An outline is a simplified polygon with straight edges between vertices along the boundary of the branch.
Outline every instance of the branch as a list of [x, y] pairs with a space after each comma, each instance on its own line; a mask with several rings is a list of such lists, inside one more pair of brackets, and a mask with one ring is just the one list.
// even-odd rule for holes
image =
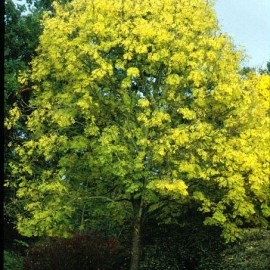
[[26, 87], [22, 87], [22, 88], [18, 90], [18, 94], [19, 92], [20, 94], [27, 91], [32, 91], [33, 89], [34, 88], [30, 87], [24, 86]]

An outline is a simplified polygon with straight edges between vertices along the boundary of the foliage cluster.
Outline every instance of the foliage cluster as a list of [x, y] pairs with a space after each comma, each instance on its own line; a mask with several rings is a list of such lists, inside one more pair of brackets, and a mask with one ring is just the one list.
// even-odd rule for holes
[[8, 250], [4, 250], [4, 263], [3, 261], [4, 270], [22, 270], [23, 263], [23, 259], [24, 259], [22, 255], [21, 255], [17, 252], [12, 251]]
[[180, 229], [171, 227], [169, 230], [163, 228], [157, 231], [161, 234], [155, 236], [154, 243], [148, 240], [144, 250], [144, 256], [142, 260], [141, 266], [143, 270], [160, 270], [165, 269], [176, 270], [180, 269], [193, 270], [253, 270], [265, 270], [269, 269], [270, 261], [270, 230], [250, 229], [246, 229], [242, 240], [226, 245], [221, 240], [218, 236], [220, 230], [209, 230], [209, 228], [201, 228], [194, 226]]
[[12, 0], [5, 0], [5, 17], [4, 21], [5, 25], [4, 42], [4, 68], [4, 86], [5, 114], [7, 114], [9, 109], [11, 109], [14, 103], [20, 104], [20, 107], [23, 108], [23, 104], [29, 99], [29, 91], [28, 87], [20, 89], [20, 85], [18, 81], [18, 78], [22, 72], [27, 72], [29, 69], [29, 63], [35, 55], [35, 50], [38, 44], [38, 38], [42, 31], [40, 24], [40, 16], [36, 13], [28, 14], [24, 15], [25, 9], [24, 5], [16, 5]]
[[[214, 228], [203, 226], [203, 218], [194, 211], [182, 217], [182, 223], [176, 224], [162, 224], [156, 228], [154, 220], [148, 222], [145, 226], [145, 231], [142, 238], [144, 243], [143, 256], [142, 258], [141, 269], [146, 270], [158, 270], [165, 269], [176, 270], [180, 269], [185, 270], [191, 270], [195, 269], [204, 270], [215, 270], [219, 269], [221, 259], [220, 255], [226, 246], [224, 242], [220, 237], [221, 228]], [[152, 230], [154, 226], [156, 230]]]
[[251, 230], [246, 230], [243, 239], [236, 244], [228, 246], [221, 254], [222, 259], [220, 265], [220, 270], [228, 270], [232, 269], [237, 270], [265, 270], [269, 269], [270, 263], [270, 230], [250, 229]]

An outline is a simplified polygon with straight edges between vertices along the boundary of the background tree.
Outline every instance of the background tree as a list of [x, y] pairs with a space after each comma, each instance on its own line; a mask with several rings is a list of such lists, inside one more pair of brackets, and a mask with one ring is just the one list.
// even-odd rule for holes
[[28, 89], [21, 89], [18, 80], [19, 73], [29, 69], [29, 63], [35, 54], [35, 50], [38, 44], [38, 38], [41, 33], [41, 28], [39, 21], [41, 18], [32, 13], [24, 14], [27, 8], [23, 5], [15, 5], [13, 1], [9, 0], [5, 0], [5, 33], [4, 38], [5, 76], [4, 80], [5, 92], [5, 115], [7, 113], [14, 102], [26, 102], [28, 96], [25, 96]]
[[269, 76], [270, 74], [270, 60], [269, 62], [267, 62], [266, 68], [266, 72]]
[[[63, 6], [56, 4], [54, 14], [47, 13], [43, 22], [44, 29], [36, 56], [32, 63], [32, 74], [21, 78], [22, 83], [30, 82], [35, 91], [30, 102], [33, 111], [27, 118], [27, 139], [14, 150], [20, 156], [20, 163], [9, 164], [18, 181], [8, 183], [16, 188], [18, 203], [24, 211], [17, 213], [17, 227], [23, 235], [67, 235], [72, 231], [93, 230], [100, 222], [98, 217], [107, 217], [107, 228], [132, 227], [131, 256], [131, 270], [139, 269], [141, 232], [143, 221], [149, 212], [157, 211], [156, 217], [168, 223], [172, 222], [188, 204], [196, 204], [206, 217], [205, 224], [221, 226], [227, 242], [240, 237], [240, 228], [249, 223], [267, 223], [269, 192], [269, 162], [266, 151], [269, 141], [267, 129], [269, 122], [269, 75], [253, 76], [243, 79], [239, 74], [240, 54], [234, 50], [229, 38], [220, 33], [212, 5], [202, 0], [182, 1], [92, 1], [90, 6], [87, 1], [75, 1]], [[16, 106], [10, 113], [20, 114]], [[9, 128], [14, 122], [12, 118], [6, 124]]]

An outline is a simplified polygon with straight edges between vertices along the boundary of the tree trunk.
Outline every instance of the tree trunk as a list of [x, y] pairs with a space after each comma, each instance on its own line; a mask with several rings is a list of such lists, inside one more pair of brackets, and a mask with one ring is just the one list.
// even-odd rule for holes
[[133, 228], [132, 239], [131, 255], [131, 259], [130, 270], [139, 270], [140, 261], [141, 253], [141, 240], [142, 212], [142, 202], [140, 202], [139, 207], [134, 207], [134, 211], [136, 208], [137, 212]]

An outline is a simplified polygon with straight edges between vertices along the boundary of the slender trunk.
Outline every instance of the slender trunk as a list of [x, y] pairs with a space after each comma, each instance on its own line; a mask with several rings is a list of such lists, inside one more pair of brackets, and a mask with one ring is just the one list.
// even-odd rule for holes
[[141, 255], [141, 236], [142, 216], [142, 202], [140, 202], [139, 207], [140, 208], [134, 207], [134, 209], [137, 209], [137, 212], [133, 228], [132, 240], [131, 255], [131, 259], [130, 270], [139, 270], [140, 259]]

